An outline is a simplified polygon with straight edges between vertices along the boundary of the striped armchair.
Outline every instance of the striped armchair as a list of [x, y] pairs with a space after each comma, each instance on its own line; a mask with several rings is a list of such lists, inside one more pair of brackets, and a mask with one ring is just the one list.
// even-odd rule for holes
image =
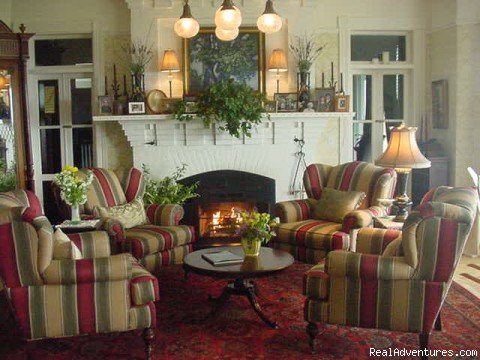
[[0, 193], [0, 278], [15, 318], [23, 337], [29, 340], [109, 332], [127, 331], [137, 329], [144, 329], [147, 358], [152, 354], [153, 329], [156, 325], [156, 312], [154, 301], [159, 299], [158, 283], [156, 278], [147, 271], [129, 254], [111, 255], [108, 235], [102, 231], [68, 235], [70, 239], [80, 250], [82, 258], [77, 260], [54, 257], [54, 247], [52, 226], [43, 214], [39, 200], [31, 191], [17, 190], [6, 193]]
[[366, 228], [359, 231], [357, 239], [357, 252], [335, 251], [328, 253], [324, 272], [318, 264], [304, 275], [304, 293], [307, 297], [305, 304], [305, 319], [308, 323], [307, 330], [313, 350], [318, 332], [316, 322], [419, 333], [420, 345], [421, 349], [427, 349], [429, 336], [433, 328], [441, 330], [440, 311], [452, 281], [452, 277], [461, 255], [475, 215], [477, 205], [474, 189], [440, 187], [429, 192], [416, 210], [411, 212], [405, 223], [402, 231]]
[[[121, 223], [108, 218], [104, 219], [103, 227], [108, 233], [117, 252], [125, 251], [130, 252], [148, 271], [156, 271], [162, 266], [171, 264], [182, 263], [185, 255], [192, 251], [193, 243], [195, 239], [195, 233], [192, 227], [178, 224], [183, 217], [184, 211], [182, 207], [174, 204], [160, 205], [145, 205], [148, 224], [141, 225], [128, 229], [124, 229]], [[84, 217], [94, 217], [94, 210], [96, 206], [109, 207], [126, 204], [137, 198], [142, 198], [145, 190], [145, 183], [143, 174], [140, 170], [133, 168], [118, 174], [111, 170], [98, 168], [91, 168], [94, 176], [93, 182], [87, 193], [87, 201], [83, 207]], [[80, 169], [80, 175], [86, 173]]]
[[[277, 230], [277, 235], [272, 244], [276, 248], [288, 251], [298, 260], [309, 263], [315, 264], [325, 257], [329, 251], [349, 248], [351, 230], [371, 225], [373, 216], [386, 215], [386, 209], [380, 205], [378, 198], [392, 198], [395, 189], [396, 179], [396, 173], [393, 169], [380, 167], [364, 162], [352, 162], [334, 166], [319, 164], [309, 165], [305, 171], [303, 179], [308, 198], [304, 200], [296, 200], [277, 203], [275, 208], [276, 214], [280, 219], [280, 224]], [[367, 195], [358, 210], [350, 212], [344, 219], [343, 223], [314, 219], [314, 209], [317, 202], [320, 198], [324, 187], [345, 191], [361, 191]]]

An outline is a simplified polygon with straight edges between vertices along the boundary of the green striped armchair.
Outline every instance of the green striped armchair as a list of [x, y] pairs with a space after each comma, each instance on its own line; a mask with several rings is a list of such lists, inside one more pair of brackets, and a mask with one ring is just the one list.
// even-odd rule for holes
[[[184, 210], [182, 206], [175, 204], [160, 205], [156, 204], [144, 205], [148, 221], [144, 224], [127, 229], [119, 222], [110, 218], [103, 219], [103, 229], [107, 231], [117, 252], [130, 252], [149, 272], [157, 271], [163, 266], [182, 263], [185, 255], [192, 251], [195, 238], [195, 232], [192, 226], [178, 225], [184, 214]], [[137, 198], [142, 198], [145, 190], [145, 183], [143, 173], [135, 167], [121, 173], [117, 173], [112, 170], [99, 168], [91, 168], [93, 175], [93, 181], [87, 193], [87, 201], [83, 207], [83, 214], [87, 217], [95, 217], [95, 207], [103, 207], [107, 208], [125, 204]], [[84, 170], [80, 170], [80, 174], [84, 174]]]
[[[381, 216], [387, 214], [386, 208], [382, 206], [378, 199], [392, 197], [395, 189], [396, 181], [396, 173], [394, 169], [381, 167], [365, 162], [352, 162], [334, 166], [319, 164], [313, 164], [308, 166], [304, 174], [303, 181], [308, 198], [304, 200], [295, 200], [276, 203], [275, 212], [280, 219], [276, 237], [272, 242], [273, 247], [290, 252], [298, 260], [308, 263], [315, 264], [324, 258], [329, 251], [335, 250], [348, 249], [350, 245], [350, 234], [351, 230], [371, 225], [374, 216]], [[357, 191], [364, 192], [366, 196], [358, 209], [347, 214], [341, 223], [314, 218], [314, 209], [325, 187], [346, 191]]]
[[31, 191], [17, 190], [9, 193], [0, 193], [0, 279], [16, 321], [24, 338], [28, 340], [72, 336], [96, 333], [114, 332], [144, 329], [144, 338], [146, 345], [147, 358], [151, 357], [153, 336], [153, 329], [156, 325], [156, 311], [154, 302], [159, 299], [158, 280], [146, 270], [129, 254], [110, 255], [110, 237], [103, 231], [99, 231], [68, 235], [71, 242], [76, 245], [80, 252], [75, 258], [68, 254], [64, 258], [56, 256], [51, 223], [43, 215], [39, 199]]
[[306, 273], [304, 279], [304, 293], [307, 297], [304, 313], [311, 346], [315, 349], [315, 339], [318, 333], [317, 323], [334, 324], [419, 333], [420, 345], [421, 349], [427, 349], [429, 336], [433, 328], [441, 329], [440, 312], [476, 214], [477, 203], [474, 189], [441, 187], [427, 193], [418, 208], [411, 212], [404, 225], [402, 231], [366, 228], [359, 231], [357, 239], [357, 252], [335, 251], [328, 253], [324, 270], [319, 264]]

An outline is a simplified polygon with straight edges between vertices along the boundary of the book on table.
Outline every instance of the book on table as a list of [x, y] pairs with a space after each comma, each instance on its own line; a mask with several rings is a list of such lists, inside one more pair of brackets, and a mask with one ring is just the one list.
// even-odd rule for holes
[[243, 262], [243, 257], [235, 254], [227, 250], [221, 250], [219, 251], [213, 251], [202, 254], [202, 258], [203, 258], [210, 263], [215, 266], [223, 266], [239, 264]]

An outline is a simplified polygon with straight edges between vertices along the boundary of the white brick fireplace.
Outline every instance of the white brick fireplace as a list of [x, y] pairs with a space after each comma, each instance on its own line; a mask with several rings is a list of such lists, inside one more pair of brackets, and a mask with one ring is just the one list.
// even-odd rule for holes
[[[218, 129], [217, 123], [206, 129], [200, 120], [181, 122], [174, 120], [171, 115], [154, 115], [100, 116], [94, 117], [96, 151], [99, 167], [105, 163], [106, 150], [104, 142], [105, 136], [105, 123], [117, 120], [122, 127], [133, 150], [134, 166], [140, 168], [144, 164], [148, 165], [154, 177], [163, 177], [171, 174], [178, 165], [187, 164], [186, 176], [217, 170], [238, 170], [257, 174], [273, 178], [276, 182], [276, 200], [280, 201], [294, 198], [300, 196], [292, 194], [292, 183], [298, 159], [299, 148], [294, 138], [303, 139], [305, 143], [304, 151], [307, 164], [317, 162], [333, 164], [352, 160], [352, 139], [347, 138], [342, 134], [349, 134], [348, 127], [352, 127], [352, 113], [270, 113], [270, 120], [266, 117], [253, 133], [251, 138], [236, 139]], [[299, 182], [303, 173], [302, 167]]]

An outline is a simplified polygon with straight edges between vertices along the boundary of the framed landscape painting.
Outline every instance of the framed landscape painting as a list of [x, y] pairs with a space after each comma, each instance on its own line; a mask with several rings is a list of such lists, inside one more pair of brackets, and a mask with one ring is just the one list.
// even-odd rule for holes
[[199, 94], [216, 82], [232, 78], [236, 81], [244, 81], [255, 90], [264, 92], [265, 80], [265, 35], [256, 28], [245, 27], [240, 29], [238, 37], [232, 41], [221, 41], [215, 35], [215, 28], [202, 28], [197, 36], [189, 39], [184, 39], [184, 94]]

